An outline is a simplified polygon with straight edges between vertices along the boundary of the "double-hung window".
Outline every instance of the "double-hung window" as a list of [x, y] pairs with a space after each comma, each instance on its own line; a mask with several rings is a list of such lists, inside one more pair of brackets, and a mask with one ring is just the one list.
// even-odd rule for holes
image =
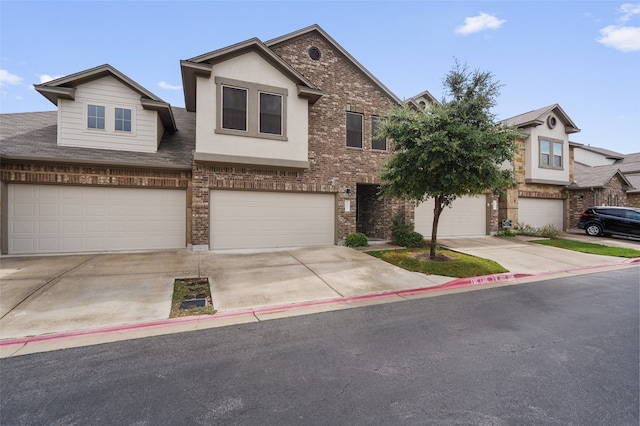
[[215, 132], [221, 134], [287, 141], [286, 132], [286, 100], [288, 93], [288, 89], [235, 80], [223, 77], [215, 77], [217, 114]]
[[105, 107], [96, 105], [88, 105], [87, 110], [87, 127], [90, 129], [105, 129]]
[[372, 133], [371, 142], [371, 149], [376, 150], [387, 150], [387, 145], [386, 138], [377, 139], [376, 136], [379, 126], [379, 118], [375, 116], [372, 116], [371, 125], [371, 135]]
[[363, 130], [363, 115], [358, 113], [346, 112], [346, 146], [349, 147], [362, 148]]
[[540, 139], [539, 144], [540, 148], [540, 158], [539, 163], [541, 168], [546, 168], [563, 169], [563, 143], [558, 141], [548, 140], [544, 139]]
[[131, 132], [132, 127], [131, 126], [132, 120], [131, 109], [119, 108], [115, 108], [115, 131]]

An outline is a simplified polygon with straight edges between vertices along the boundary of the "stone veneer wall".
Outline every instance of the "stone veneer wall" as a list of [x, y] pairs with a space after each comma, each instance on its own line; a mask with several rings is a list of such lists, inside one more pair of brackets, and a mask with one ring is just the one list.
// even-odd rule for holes
[[[389, 157], [389, 151], [371, 151], [371, 117], [383, 115], [393, 103], [391, 99], [316, 32], [311, 32], [273, 47], [273, 51], [322, 90], [324, 95], [314, 104], [309, 106], [309, 170], [276, 170], [259, 167], [248, 167], [196, 163], [193, 167], [193, 245], [209, 245], [209, 190], [214, 189], [231, 189], [335, 193], [337, 211], [337, 240], [344, 239], [350, 232], [356, 232], [356, 187], [357, 183], [370, 184], [379, 184], [378, 173], [383, 163]], [[346, 111], [363, 113], [363, 148], [346, 148]], [[384, 238], [390, 238], [391, 217], [403, 210], [412, 221], [414, 216], [412, 203], [386, 200], [380, 213], [383, 222]], [[309, 59], [308, 49], [316, 46], [321, 52], [320, 61]], [[345, 200], [350, 200], [351, 208], [349, 212], [344, 210]]]
[[[499, 198], [499, 220], [508, 219], [512, 221], [514, 228], [518, 222], [518, 202], [519, 198], [560, 199], [567, 200], [568, 197], [565, 185], [557, 185], [533, 183], [525, 183], [525, 142], [517, 139], [516, 143], [518, 148], [513, 161], [514, 172], [516, 183], [513, 187], [508, 188]], [[568, 208], [565, 201], [565, 216], [563, 220], [567, 227], [571, 227], [571, 221]], [[570, 148], [570, 179], [573, 179], [573, 148]]]

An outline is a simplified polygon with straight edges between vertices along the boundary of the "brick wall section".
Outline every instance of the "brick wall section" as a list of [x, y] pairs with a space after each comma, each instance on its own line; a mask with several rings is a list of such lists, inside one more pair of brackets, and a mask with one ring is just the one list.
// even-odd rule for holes
[[[379, 184], [378, 173], [389, 152], [371, 151], [371, 117], [383, 115], [394, 102], [315, 31], [276, 45], [273, 51], [322, 90], [324, 95], [314, 104], [309, 106], [309, 169], [299, 171], [275, 170], [245, 167], [223, 167], [215, 165], [197, 164], [193, 165], [193, 245], [209, 245], [209, 189], [228, 189], [335, 193], [337, 212], [337, 239], [344, 239], [348, 233], [356, 232], [356, 183]], [[363, 114], [363, 149], [346, 148], [346, 110]], [[387, 201], [383, 203], [383, 209], [380, 213], [385, 238], [390, 238], [391, 217], [403, 209], [413, 221], [413, 208], [410, 202]], [[308, 57], [308, 49], [313, 46], [321, 50], [321, 59], [315, 62]], [[351, 208], [349, 212], [344, 211], [345, 200], [350, 200]], [[345, 193], [348, 187], [350, 194]]]
[[191, 177], [191, 171], [168, 171], [149, 169], [134, 169], [91, 166], [11, 162], [3, 161], [0, 170], [0, 180], [9, 183], [56, 184], [131, 187], [167, 188], [187, 188]]
[[631, 194], [626, 194], [625, 190], [627, 189], [622, 179], [617, 175], [601, 188], [589, 189], [591, 188], [572, 190], [569, 191], [570, 217], [569, 227], [575, 228], [577, 222], [582, 212], [589, 207], [601, 205], [613, 205], [635, 207], [633, 204], [634, 200]]

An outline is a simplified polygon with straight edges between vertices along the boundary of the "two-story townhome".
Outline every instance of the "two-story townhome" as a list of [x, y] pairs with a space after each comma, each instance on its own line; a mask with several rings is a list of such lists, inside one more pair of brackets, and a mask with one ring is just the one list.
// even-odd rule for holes
[[29, 113], [7, 114], [0, 115], [1, 239], [2, 253], [19, 254], [158, 249], [186, 247], [189, 209], [188, 195], [191, 179], [191, 155], [193, 140], [188, 129], [193, 126], [193, 117], [184, 110], [172, 109], [168, 104], [109, 65], [104, 65], [35, 86], [36, 90], [57, 106], [57, 111]]
[[506, 124], [518, 127], [524, 135], [522, 139], [516, 141], [518, 148], [512, 167], [514, 168], [516, 183], [501, 196], [499, 202], [499, 220], [510, 220], [514, 227], [528, 225], [536, 228], [552, 225], [559, 230], [565, 230], [569, 225], [569, 213], [566, 188], [573, 180], [573, 148], [569, 141], [569, 135], [581, 131], [557, 103], [504, 120]]
[[192, 204], [193, 242], [194, 249], [232, 249], [334, 244], [352, 232], [361, 231], [372, 237], [389, 238], [392, 215], [405, 209], [412, 217], [413, 207], [408, 203], [378, 199], [378, 173], [383, 162], [390, 155], [388, 141], [375, 139], [376, 121], [390, 106], [402, 102], [317, 25], [265, 42], [253, 39], [198, 56], [181, 62], [186, 108], [196, 114], [196, 147], [194, 155]]
[[268, 41], [252, 39], [180, 62], [186, 109], [172, 107], [108, 64], [35, 86], [36, 90], [58, 107], [54, 112], [1, 115], [1, 210], [2, 252], [13, 254], [157, 249], [193, 246], [194, 250], [305, 246], [335, 244], [352, 232], [361, 231], [372, 237], [389, 238], [392, 216], [402, 210], [413, 220], [413, 204], [378, 197], [378, 171], [390, 152], [389, 141], [374, 138], [378, 118], [400, 100], [317, 25]]

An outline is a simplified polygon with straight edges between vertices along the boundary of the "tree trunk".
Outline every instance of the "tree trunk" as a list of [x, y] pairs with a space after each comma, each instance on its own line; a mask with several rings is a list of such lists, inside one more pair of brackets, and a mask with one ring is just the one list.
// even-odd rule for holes
[[436, 257], [437, 231], [438, 227], [439, 217], [443, 209], [442, 197], [436, 196], [434, 200], [434, 215], [432, 227], [430, 247], [430, 259], [435, 259]]

